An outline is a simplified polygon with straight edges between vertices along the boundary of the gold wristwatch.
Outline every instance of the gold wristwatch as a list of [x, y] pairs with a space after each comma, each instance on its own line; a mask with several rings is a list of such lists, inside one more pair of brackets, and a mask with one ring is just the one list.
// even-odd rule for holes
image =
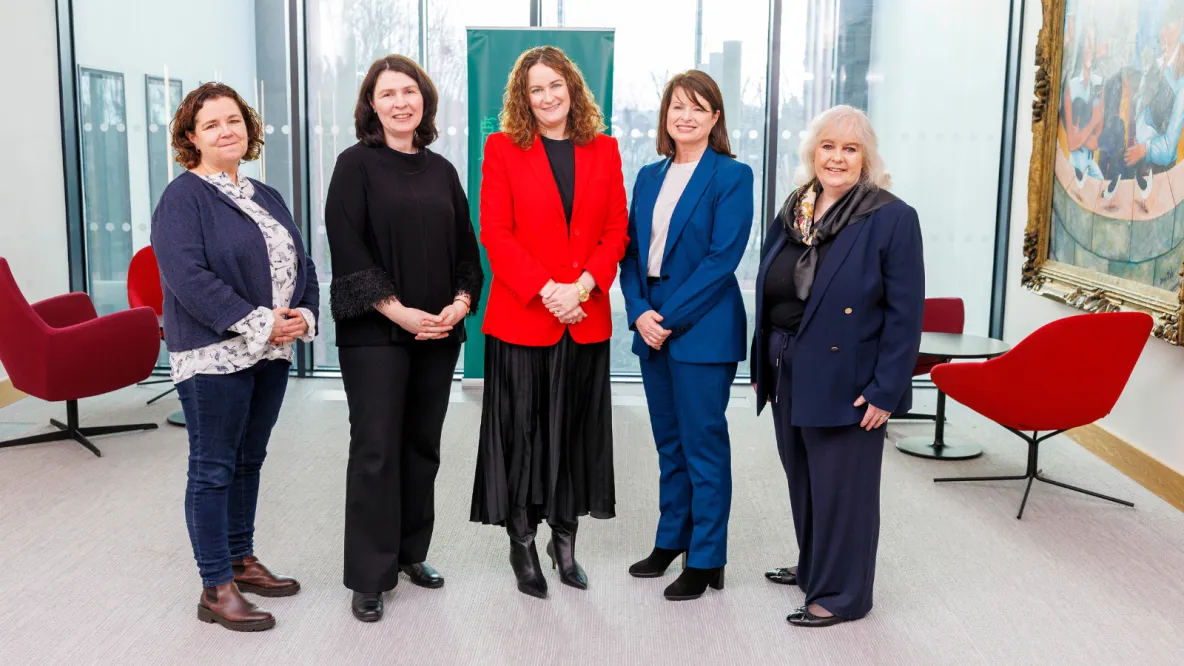
[[584, 285], [581, 282], [577, 281], [574, 284], [577, 290], [578, 294], [578, 299], [580, 303], [587, 302], [590, 298], [590, 293]]

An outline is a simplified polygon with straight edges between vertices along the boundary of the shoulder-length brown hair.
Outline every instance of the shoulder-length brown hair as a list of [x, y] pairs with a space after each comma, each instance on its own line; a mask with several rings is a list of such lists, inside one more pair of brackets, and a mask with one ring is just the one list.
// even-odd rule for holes
[[529, 49], [519, 56], [510, 73], [503, 98], [503, 108], [499, 116], [501, 129], [515, 145], [524, 150], [529, 149], [539, 129], [530, 104], [528, 78], [529, 69], [537, 64], [542, 64], [552, 69], [563, 77], [568, 88], [570, 108], [567, 124], [568, 137], [577, 145], [585, 145], [592, 142], [605, 128], [602, 112], [595, 100], [578, 66], [559, 48], [552, 46], [541, 46]]
[[264, 142], [262, 124], [258, 115], [233, 88], [219, 82], [209, 82], [201, 85], [188, 93], [179, 106], [173, 117], [171, 142], [175, 152], [175, 161], [189, 170], [201, 164], [200, 153], [189, 138], [188, 134], [196, 131], [196, 116], [207, 101], [228, 97], [238, 106], [247, 128], [248, 148], [241, 161], [252, 161], [258, 158]]
[[656, 148], [658, 153], [667, 157], [675, 157], [676, 147], [673, 139], [667, 131], [667, 114], [676, 89], [684, 89], [693, 102], [696, 98], [707, 103], [709, 112], [719, 112], [718, 119], [709, 136], [708, 144], [716, 152], [732, 158], [736, 156], [731, 152], [721, 92], [715, 81], [707, 74], [699, 70], [688, 70], [673, 77], [666, 85], [661, 102], [657, 129]]
[[396, 54], [391, 54], [378, 59], [370, 67], [359, 89], [355, 112], [355, 133], [360, 142], [369, 146], [378, 146], [385, 145], [385, 138], [382, 124], [372, 105], [376, 84], [381, 73], [388, 71], [402, 73], [414, 80], [423, 98], [423, 107], [422, 118], [414, 133], [413, 144], [416, 148], [423, 148], [434, 142], [438, 137], [438, 131], [435, 124], [435, 117], [438, 105], [438, 94], [432, 80], [420, 66], [408, 57]]

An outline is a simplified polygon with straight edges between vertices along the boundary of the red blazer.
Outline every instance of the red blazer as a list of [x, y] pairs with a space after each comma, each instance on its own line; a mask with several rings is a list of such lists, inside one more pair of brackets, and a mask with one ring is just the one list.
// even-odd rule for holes
[[[528, 346], [556, 345], [567, 328], [577, 343], [585, 344], [605, 341], [612, 335], [609, 293], [627, 245], [628, 216], [621, 161], [616, 139], [602, 134], [588, 145], [574, 147], [576, 180], [570, 231], [557, 187], [542, 142], [536, 137], [529, 150], [521, 150], [501, 132], [488, 136], [484, 152], [480, 198], [480, 242], [486, 249], [492, 276], [482, 332], [509, 343]], [[545, 308], [538, 293], [551, 278], [560, 283], [575, 282], [586, 269], [597, 281], [589, 301], [581, 305], [588, 316], [578, 324], [566, 326]]]

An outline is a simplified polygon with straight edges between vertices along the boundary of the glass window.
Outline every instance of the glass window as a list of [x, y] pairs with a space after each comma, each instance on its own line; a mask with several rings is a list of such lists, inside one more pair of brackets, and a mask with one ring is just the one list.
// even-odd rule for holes
[[[323, 308], [328, 313], [328, 296], [332, 273], [324, 219], [325, 199], [337, 156], [357, 141], [354, 129], [354, 111], [359, 87], [373, 61], [385, 55], [396, 53], [419, 59], [419, 4], [412, 0], [308, 0], [307, 5], [307, 115], [309, 146], [311, 249], [321, 285]], [[339, 364], [335, 339], [335, 327], [331, 316], [323, 316], [313, 350], [314, 365], [319, 368], [336, 368]]]
[[993, 269], [1005, 68], [1009, 15], [1009, 3], [984, 3], [973, 0], [934, 3], [923, 0], [800, 0], [783, 4], [780, 69], [776, 205], [780, 205], [790, 193], [801, 135], [811, 118], [837, 102], [865, 108], [878, 135], [881, 153], [892, 176], [892, 191], [918, 210], [925, 244], [927, 296], [961, 297], [966, 305], [966, 332], [988, 333]]
[[[640, 168], [662, 158], [656, 151], [658, 112], [664, 86], [672, 75], [696, 67], [710, 73], [721, 87], [733, 153], [755, 171], [754, 203], [756, 212], [749, 248], [737, 272], [746, 303], [751, 331], [754, 314], [754, 289], [764, 208], [761, 184], [763, 180], [766, 72], [767, 67], [768, 1], [745, 0], [697, 2], [640, 3], [627, 0], [605, 0], [597, 3], [548, 0], [543, 3], [543, 24], [571, 27], [615, 27], [613, 106], [610, 127], [620, 146], [627, 195], [631, 196], [634, 181]], [[617, 375], [639, 374], [638, 360], [631, 350], [633, 334], [629, 328], [618, 283], [610, 291], [613, 310], [612, 372]], [[701, 23], [696, 16], [699, 5], [703, 8]], [[742, 363], [741, 374], [747, 374], [747, 366]], [[655, 34], [655, 26], [661, 26], [662, 34]]]
[[893, 177], [893, 191], [917, 210], [925, 239], [926, 296], [963, 298], [966, 308], [965, 332], [983, 335], [988, 334], [992, 288], [1002, 120], [1010, 7], [1007, 2], [901, 0], [890, 2], [879, 1], [871, 13], [870, 67], [867, 73], [869, 115], [879, 137], [883, 156]]
[[[89, 288], [100, 314], [127, 308], [126, 274], [133, 253], [148, 245], [152, 212], [166, 184], [184, 168], [172, 161], [170, 118], [183, 96], [202, 82], [219, 80], [236, 89], [264, 118], [266, 146], [260, 159], [243, 167], [243, 174], [265, 181], [289, 198], [291, 190], [290, 148], [287, 123], [289, 66], [286, 3], [273, 1], [209, 0], [198, 5], [183, 3], [157, 3], [146, 13], [144, 3], [133, 0], [72, 0], [75, 56], [78, 64], [78, 119], [81, 142], [83, 209]], [[176, 26], [207, 22], [215, 16], [219, 29], [201, 32], [201, 47], [178, 48]]]

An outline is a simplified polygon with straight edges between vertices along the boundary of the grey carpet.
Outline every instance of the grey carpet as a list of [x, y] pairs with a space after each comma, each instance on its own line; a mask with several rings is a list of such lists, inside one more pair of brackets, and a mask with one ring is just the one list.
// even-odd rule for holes
[[[650, 551], [657, 511], [657, 458], [639, 386], [618, 385], [615, 413], [618, 518], [581, 523], [577, 553], [592, 582], [586, 593], [565, 587], [550, 573], [551, 599], [537, 601], [515, 591], [503, 531], [467, 523], [480, 395], [457, 390], [447, 419], [436, 501], [438, 519], [430, 559], [448, 579], [443, 590], [418, 589], [404, 580], [387, 600], [387, 616], [380, 624], [359, 624], [348, 612], [349, 593], [341, 586], [343, 488], [348, 428], [339, 380], [293, 380], [265, 468], [258, 519], [257, 552], [275, 570], [300, 577], [304, 589], [298, 596], [262, 602], [279, 618], [274, 631], [239, 635], [195, 620], [199, 586], [182, 516], [187, 448], [184, 430], [165, 425], [157, 432], [97, 438], [103, 459], [69, 442], [0, 449], [0, 664], [125, 664], [238, 663], [265, 664], [775, 664], [797, 663], [920, 664], [1179, 663], [1184, 651], [1184, 516], [1062, 436], [1046, 444], [1041, 466], [1050, 477], [1134, 500], [1133, 510], [1045, 485], [1035, 486], [1023, 522], [1014, 518], [1024, 487], [1018, 482], [937, 486], [932, 476], [1022, 472], [1024, 443], [956, 405], [951, 408], [951, 433], [985, 444], [988, 455], [965, 463], [933, 462], [885, 450], [881, 541], [875, 607], [867, 619], [824, 630], [794, 629], [783, 618], [803, 600], [800, 591], [767, 583], [760, 573], [795, 560], [787, 496], [768, 417], [754, 418], [746, 389], [737, 388], [731, 412], [734, 488], [726, 589], [693, 602], [666, 602], [660, 592], [674, 577], [638, 581], [625, 575], [626, 565]], [[89, 425], [163, 419], [178, 406], [172, 398], [144, 407], [157, 388], [148, 386], [82, 402], [83, 418]], [[40, 423], [64, 413], [64, 407], [27, 399], [0, 411], [0, 425]], [[889, 438], [932, 433], [931, 424], [891, 425]]]

